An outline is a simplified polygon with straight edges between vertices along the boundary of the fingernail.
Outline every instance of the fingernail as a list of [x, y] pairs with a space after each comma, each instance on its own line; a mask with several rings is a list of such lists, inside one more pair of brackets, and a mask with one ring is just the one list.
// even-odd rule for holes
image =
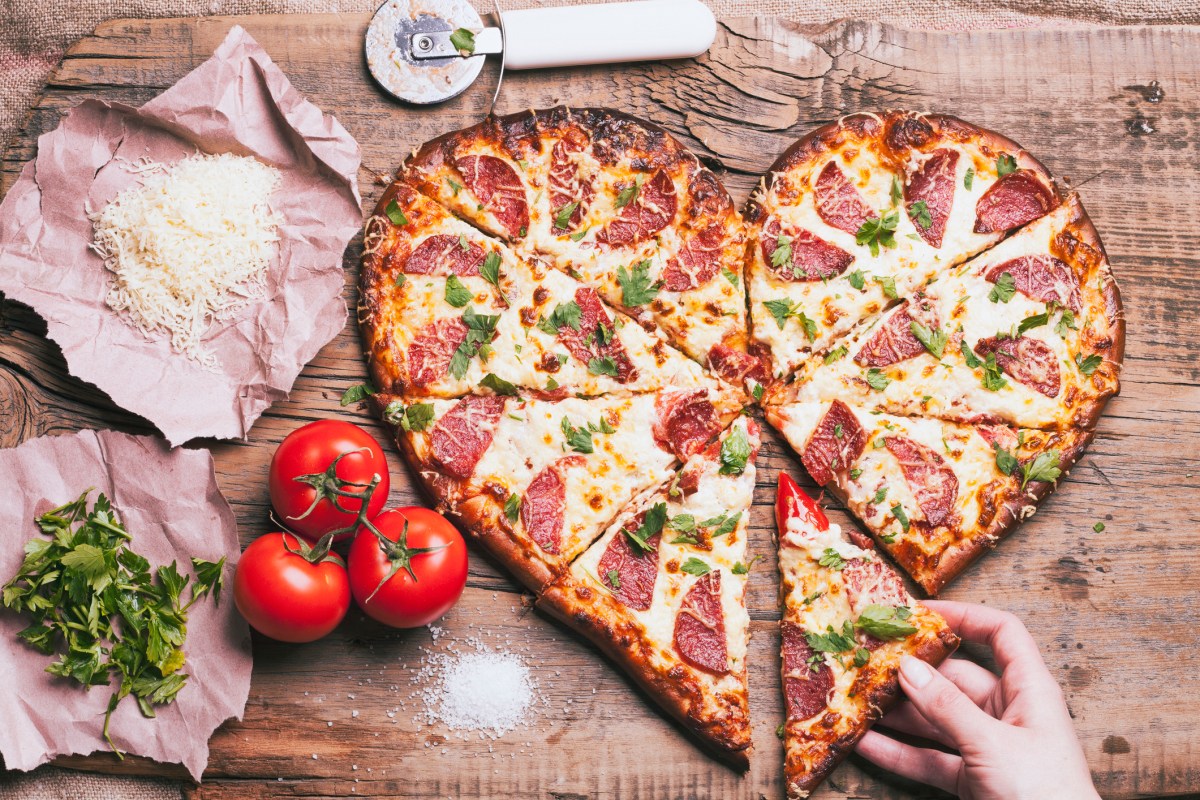
[[928, 684], [932, 677], [931, 669], [923, 660], [905, 654], [900, 663], [900, 670], [907, 681], [913, 686], [918, 689], [922, 688]]

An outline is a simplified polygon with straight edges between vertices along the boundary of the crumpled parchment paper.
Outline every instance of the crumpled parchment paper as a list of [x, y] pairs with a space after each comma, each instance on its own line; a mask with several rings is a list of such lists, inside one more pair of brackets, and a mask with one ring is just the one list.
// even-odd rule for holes
[[[356, 142], [339, 122], [301, 96], [270, 58], [240, 26], [235, 26], [210, 59], [140, 109], [89, 99], [70, 111], [57, 129], [39, 138], [37, 159], [27, 164], [0, 206], [0, 292], [31, 306], [48, 322], [48, 336], [62, 347], [70, 373], [106, 391], [118, 405], [153, 422], [173, 445], [199, 437], [243, 438], [258, 416], [275, 401], [286, 396], [303, 366], [346, 325], [342, 254], [362, 223], [356, 176], [362, 154]], [[265, 295], [226, 321], [213, 324], [202, 342], [221, 362], [217, 373], [171, 350], [167, 336], [151, 342], [105, 305], [109, 276], [100, 257], [89, 249], [94, 232], [86, 210], [98, 211], [138, 179], [117, 158], [172, 163], [198, 151], [250, 155], [282, 171], [282, 182], [269, 203], [283, 218], [277, 257], [268, 270]]]
[[[198, 781], [208, 761], [208, 738], [225, 719], [242, 717], [249, 691], [252, 662], [249, 629], [233, 604], [232, 576], [240, 552], [233, 510], [219, 491], [211, 455], [207, 450], [170, 449], [159, 437], [134, 436], [117, 432], [84, 430], [73, 434], [36, 438], [12, 449], [0, 450], [0, 486], [5, 486], [5, 500], [0, 503], [0, 586], [13, 578], [24, 558], [23, 543], [41, 534], [34, 522], [36, 516], [74, 499], [91, 486], [90, 502], [104, 492], [132, 537], [130, 547], [157, 567], [176, 561], [181, 573], [192, 575], [191, 557], [215, 561], [226, 556], [225, 583], [218, 606], [209, 597], [190, 608], [185, 652], [188, 681], [172, 704], [156, 707], [156, 719], [143, 718], [132, 696], [124, 699], [113, 715], [109, 731], [119, 749], [163, 762], [182, 763]], [[0, 607], [0, 752], [8, 769], [29, 770], [57, 756], [109, 750], [101, 735], [105, 710], [115, 684], [87, 689], [43, 671], [53, 659], [25, 646], [15, 635], [29, 624], [28, 617]]]

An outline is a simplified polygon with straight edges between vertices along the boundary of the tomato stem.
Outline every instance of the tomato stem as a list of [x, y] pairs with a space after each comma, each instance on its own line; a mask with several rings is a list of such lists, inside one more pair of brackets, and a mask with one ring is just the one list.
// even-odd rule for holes
[[414, 548], [408, 546], [407, 541], [409, 522], [406, 518], [398, 541], [393, 541], [381, 532], [370, 522], [364, 520], [364, 526], [375, 535], [379, 542], [379, 546], [391, 564], [391, 568], [386, 576], [380, 582], [364, 602], [369, 602], [378, 592], [400, 569], [404, 569], [412, 579], [414, 583], [420, 583], [411, 565], [412, 557], [421, 554], [436, 552], [450, 546], [446, 544], [432, 547]]
[[[292, 480], [311, 486], [314, 490], [314, 498], [309, 507], [300, 515], [287, 518], [294, 521], [303, 519], [311, 514], [322, 500], [328, 500], [333, 507], [340, 512], [354, 515], [356, 512], [343, 506], [338, 500], [343, 497], [361, 500], [360, 510], [365, 508], [371, 496], [374, 486], [379, 482], [379, 477], [376, 473], [371, 483], [366, 484], [344, 480], [337, 475], [336, 470], [339, 463], [344, 457], [353, 453], [370, 452], [370, 448], [364, 447], [342, 453], [333, 459], [324, 471], [297, 476]], [[358, 487], [361, 491], [346, 491], [346, 487]]]

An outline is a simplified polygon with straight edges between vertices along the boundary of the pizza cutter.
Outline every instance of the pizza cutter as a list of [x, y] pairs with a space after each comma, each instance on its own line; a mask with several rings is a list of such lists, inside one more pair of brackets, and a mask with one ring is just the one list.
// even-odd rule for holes
[[717, 29], [712, 12], [699, 0], [653, 0], [503, 11], [496, 9], [497, 27], [487, 27], [467, 0], [388, 0], [377, 10], [366, 34], [366, 57], [371, 74], [386, 91], [403, 101], [418, 104], [436, 104], [461, 94], [478, 76], [488, 55], [500, 55], [502, 71], [648, 60], [687, 58], [702, 54], [711, 46]]

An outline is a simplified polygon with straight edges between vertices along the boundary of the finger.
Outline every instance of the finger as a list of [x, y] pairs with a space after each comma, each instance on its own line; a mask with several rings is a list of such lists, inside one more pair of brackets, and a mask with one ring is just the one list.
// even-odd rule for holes
[[938, 739], [961, 751], [967, 743], [978, 748], [994, 736], [999, 722], [982, 710], [951, 681], [920, 659], [905, 655], [900, 662], [900, 685], [916, 710], [940, 732]]
[[966, 641], [984, 644], [991, 649], [1002, 672], [1006, 672], [1011, 668], [1018, 672], [1013, 676], [1019, 684], [1033, 688], [1058, 687], [1044, 664], [1038, 645], [1019, 618], [1008, 612], [981, 605], [944, 601], [927, 601], [926, 605], [943, 616], [958, 635]]
[[879, 720], [877, 727], [887, 728], [892, 731], [918, 737], [943, 744], [943, 737], [940, 731], [921, 715], [911, 703], [906, 702], [897, 705]]
[[1000, 681], [993, 673], [969, 660], [954, 657], [943, 662], [938, 669], [979, 707], [994, 715], [993, 705], [995, 698], [995, 690]]
[[876, 731], [868, 731], [856, 746], [856, 753], [883, 769], [909, 779], [933, 786], [952, 793], [957, 789], [958, 776], [962, 766], [962, 757], [936, 750], [917, 747], [899, 742]]

